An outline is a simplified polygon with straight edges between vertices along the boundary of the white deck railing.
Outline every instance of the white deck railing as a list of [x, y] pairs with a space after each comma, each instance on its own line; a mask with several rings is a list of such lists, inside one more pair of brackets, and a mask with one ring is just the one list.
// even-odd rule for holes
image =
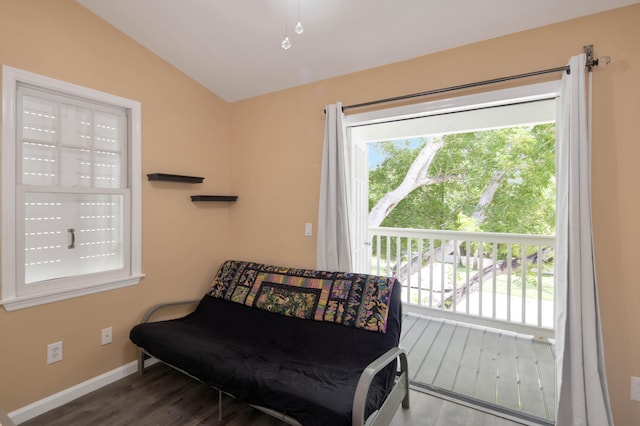
[[478, 324], [489, 325], [549, 338], [553, 336], [554, 298], [554, 282], [553, 269], [555, 236], [473, 232], [444, 231], [392, 228], [372, 228], [368, 230], [372, 241], [372, 274], [396, 276], [402, 284], [402, 298], [408, 310], [429, 310], [429, 314], [455, 318]]

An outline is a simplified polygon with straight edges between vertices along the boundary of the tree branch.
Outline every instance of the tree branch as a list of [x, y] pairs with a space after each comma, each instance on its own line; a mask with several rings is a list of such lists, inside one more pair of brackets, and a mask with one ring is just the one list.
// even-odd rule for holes
[[427, 142], [411, 165], [404, 179], [398, 187], [384, 195], [371, 210], [368, 216], [368, 224], [369, 228], [379, 227], [382, 222], [400, 202], [410, 193], [415, 189], [421, 186], [442, 182], [441, 178], [428, 176], [429, 167], [438, 151], [444, 146], [444, 142], [442, 138], [432, 138]]

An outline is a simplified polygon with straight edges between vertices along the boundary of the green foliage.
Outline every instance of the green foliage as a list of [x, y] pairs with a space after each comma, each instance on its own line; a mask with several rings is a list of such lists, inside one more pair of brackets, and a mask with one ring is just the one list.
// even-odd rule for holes
[[482, 230], [478, 224], [478, 220], [470, 217], [466, 215], [462, 212], [458, 212], [457, 219], [458, 225], [457, 229], [461, 231], [472, 232], [479, 232]]
[[[537, 274], [533, 273], [529, 273], [525, 275], [525, 280], [527, 288], [536, 288], [538, 284], [538, 278]], [[517, 276], [512, 277], [512, 283], [513, 287], [517, 288], [521, 288], [522, 286], [522, 280], [521, 276], [515, 275]]]
[[[555, 227], [555, 124], [542, 124], [538, 125], [447, 135], [443, 135], [444, 145], [437, 153], [429, 168], [429, 175], [433, 178], [443, 178], [443, 182], [419, 187], [401, 201], [383, 221], [382, 226], [408, 228], [478, 231], [553, 235]], [[431, 141], [427, 138], [415, 140], [381, 142], [372, 147], [385, 156], [383, 162], [369, 173], [369, 205], [370, 209], [387, 193], [399, 185], [422, 148]], [[485, 219], [479, 224], [472, 216], [478, 208], [480, 198], [491, 181], [501, 175], [499, 188], [484, 211]]]

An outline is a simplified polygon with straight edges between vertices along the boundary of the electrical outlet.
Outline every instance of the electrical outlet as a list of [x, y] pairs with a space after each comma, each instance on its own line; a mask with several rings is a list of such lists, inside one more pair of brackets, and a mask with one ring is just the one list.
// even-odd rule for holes
[[638, 401], [640, 401], [640, 378], [632, 376], [631, 377], [630, 396], [631, 400]]
[[62, 340], [48, 345], [47, 348], [47, 364], [55, 363], [62, 360], [63, 356], [63, 351]]
[[109, 327], [102, 329], [101, 333], [102, 339], [102, 345], [104, 345], [112, 343], [112, 327]]

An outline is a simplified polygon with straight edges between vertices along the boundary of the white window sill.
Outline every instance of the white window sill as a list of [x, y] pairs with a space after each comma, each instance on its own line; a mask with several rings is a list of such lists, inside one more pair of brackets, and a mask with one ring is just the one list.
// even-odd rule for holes
[[38, 294], [26, 296], [21, 296], [0, 300], [0, 305], [3, 305], [6, 311], [12, 311], [36, 306], [64, 300], [81, 296], [93, 294], [106, 291], [130, 286], [138, 284], [141, 278], [145, 276], [144, 274], [137, 274], [121, 279], [97, 283], [93, 285], [85, 287]]

